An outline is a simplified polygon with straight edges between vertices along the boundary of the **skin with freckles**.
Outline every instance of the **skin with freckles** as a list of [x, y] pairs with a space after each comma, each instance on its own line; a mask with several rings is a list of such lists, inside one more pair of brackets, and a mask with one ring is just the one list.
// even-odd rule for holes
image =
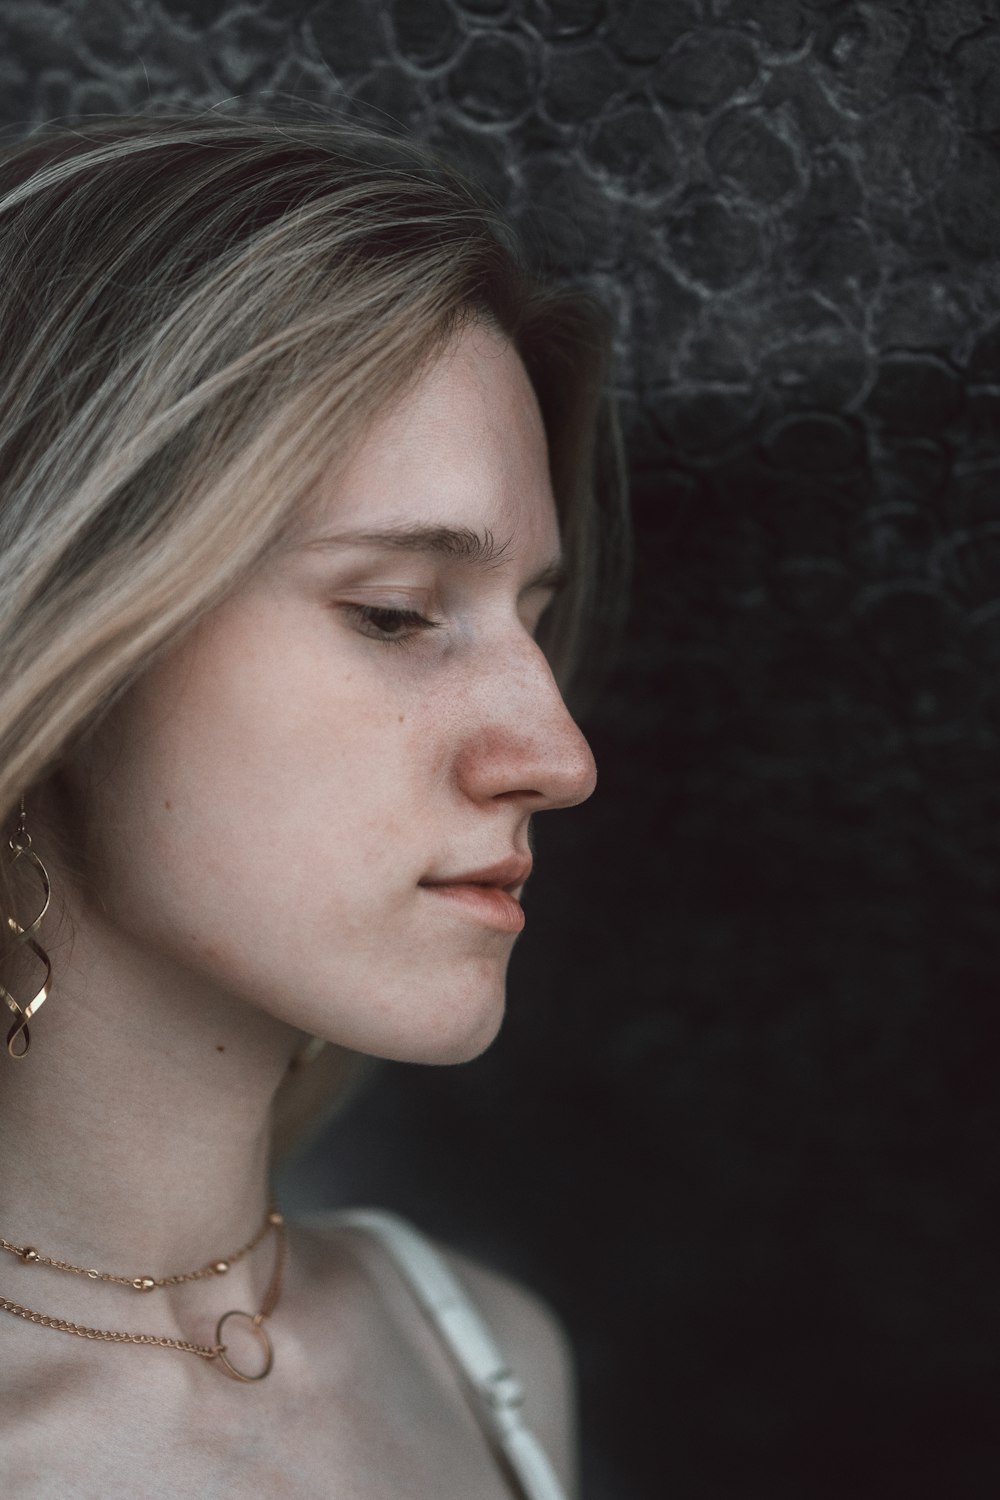
[[[445, 1064], [471, 1058], [491, 1042], [502, 1019], [504, 974], [512, 945], [510, 934], [493, 930], [419, 885], [421, 880], [477, 870], [528, 850], [528, 819], [537, 811], [579, 803], [594, 787], [594, 766], [587, 744], [567, 713], [533, 633], [553, 591], [532, 581], [559, 557], [559, 532], [548, 477], [545, 436], [529, 382], [512, 348], [481, 327], [462, 336], [336, 479], [320, 489], [310, 523], [287, 549], [144, 680], [113, 718], [85, 769], [92, 856], [108, 918], [132, 940], [189, 972], [197, 986], [241, 997], [297, 1027], [379, 1056]], [[462, 529], [492, 537], [497, 555], [488, 562], [329, 537], [404, 525]]]
[[[65, 921], [50, 945], [59, 983], [34, 1027], [32, 1058], [10, 1070], [0, 1091], [3, 1235], [83, 1264], [161, 1275], [203, 1264], [249, 1239], [267, 1205], [269, 1104], [303, 1030], [376, 1056], [430, 1063], [466, 1061], [490, 1044], [503, 1018], [505, 973], [518, 926], [432, 887], [529, 853], [529, 819], [589, 797], [596, 777], [589, 746], [568, 714], [535, 635], [558, 573], [560, 540], [541, 419], [529, 380], [512, 346], [489, 327], [473, 324], [457, 335], [340, 469], [327, 474], [286, 545], [149, 670], [32, 799], [37, 848], [52, 864]], [[186, 1355], [73, 1340], [6, 1317], [0, 1327], [0, 1466], [18, 1496], [244, 1494], [501, 1497], [511, 1491], [490, 1457], [455, 1378], [390, 1271], [350, 1231], [292, 1229], [286, 1286], [273, 1321], [276, 1373], [255, 1390], [250, 1434], [245, 1391]], [[206, 1341], [221, 1310], [259, 1306], [271, 1263], [264, 1248], [231, 1268], [224, 1290], [202, 1281], [124, 1307], [115, 1287], [39, 1271], [0, 1256], [0, 1294], [76, 1321]], [[572, 1489], [565, 1341], [547, 1311], [506, 1279], [455, 1258], [529, 1392], [525, 1409]], [[72, 847], [79, 876], [55, 866], [59, 845]], [[264, 1457], [283, 1477], [261, 1487]], [[519, 895], [523, 869], [499, 882]]]

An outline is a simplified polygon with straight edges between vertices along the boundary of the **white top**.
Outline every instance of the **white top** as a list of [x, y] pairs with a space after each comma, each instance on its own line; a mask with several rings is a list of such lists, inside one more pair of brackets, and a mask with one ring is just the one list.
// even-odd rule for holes
[[523, 1421], [520, 1412], [524, 1392], [520, 1382], [507, 1365], [488, 1328], [438, 1251], [420, 1231], [395, 1213], [379, 1209], [338, 1210], [324, 1217], [346, 1226], [355, 1227], [373, 1235], [383, 1245], [410, 1286], [417, 1301], [468, 1382], [477, 1413], [487, 1432], [496, 1440], [516, 1478], [522, 1500], [568, 1500], [541, 1443]]

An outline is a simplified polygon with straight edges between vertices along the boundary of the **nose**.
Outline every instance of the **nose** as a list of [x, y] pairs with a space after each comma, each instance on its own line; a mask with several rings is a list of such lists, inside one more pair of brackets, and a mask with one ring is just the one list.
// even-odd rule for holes
[[495, 657], [481, 688], [471, 695], [466, 705], [474, 714], [458, 756], [457, 771], [462, 788], [474, 801], [523, 800], [532, 812], [576, 805], [593, 795], [598, 772], [590, 746], [567, 709], [543, 652], [531, 641], [498, 671]]

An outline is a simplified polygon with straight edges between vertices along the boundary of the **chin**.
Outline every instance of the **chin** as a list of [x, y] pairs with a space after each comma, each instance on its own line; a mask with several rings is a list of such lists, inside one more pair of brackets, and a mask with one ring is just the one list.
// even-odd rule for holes
[[501, 1018], [487, 1028], [483, 1028], [476, 1034], [457, 1039], [450, 1045], [439, 1049], [433, 1057], [429, 1057], [426, 1061], [444, 1065], [469, 1062], [483, 1054], [495, 1040], [500, 1030]]
[[[437, 1007], [432, 1014], [423, 1013], [425, 1024], [384, 1040], [379, 1052], [385, 1059], [429, 1065], [452, 1065], [471, 1061], [482, 1054], [495, 1040], [500, 1030], [505, 1015], [505, 993], [503, 985], [497, 990], [491, 987], [472, 996], [464, 994], [451, 1005]], [[415, 1006], [409, 1019], [420, 1019], [420, 1006]]]
[[[287, 994], [288, 1006], [281, 1008], [280, 1018], [297, 1028], [354, 1051], [385, 1060], [432, 1065], [447, 1065], [471, 1061], [483, 1053], [497, 1037], [504, 1019], [506, 1002], [505, 974], [479, 964], [471, 973], [467, 965], [460, 973], [439, 965], [432, 980], [394, 973], [351, 975], [348, 985], [330, 978], [330, 991], [339, 992], [336, 1006], [326, 1005], [330, 992], [316, 991], [308, 1015], [301, 1012], [302, 990]], [[272, 996], [269, 1010], [278, 1015]]]
[[383, 1051], [381, 1055], [391, 1060], [430, 1065], [452, 1065], [471, 1061], [482, 1054], [497, 1038], [503, 1019], [503, 1005], [486, 1013], [480, 1010], [478, 1014], [452, 1017], [447, 1025], [442, 1024], [419, 1035], [401, 1039], [399, 1045]]

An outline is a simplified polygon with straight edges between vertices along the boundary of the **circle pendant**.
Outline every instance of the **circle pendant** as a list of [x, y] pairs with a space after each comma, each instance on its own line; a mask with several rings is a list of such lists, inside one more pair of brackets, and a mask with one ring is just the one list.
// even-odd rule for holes
[[[266, 1377], [271, 1369], [273, 1361], [273, 1349], [268, 1334], [256, 1316], [240, 1310], [230, 1310], [221, 1316], [216, 1326], [215, 1339], [217, 1358], [230, 1376], [243, 1383], [253, 1383]], [[265, 1362], [263, 1367], [258, 1373], [246, 1373], [236, 1368], [227, 1357], [222, 1335], [225, 1323], [232, 1318], [244, 1319], [259, 1339], [265, 1354]]]

